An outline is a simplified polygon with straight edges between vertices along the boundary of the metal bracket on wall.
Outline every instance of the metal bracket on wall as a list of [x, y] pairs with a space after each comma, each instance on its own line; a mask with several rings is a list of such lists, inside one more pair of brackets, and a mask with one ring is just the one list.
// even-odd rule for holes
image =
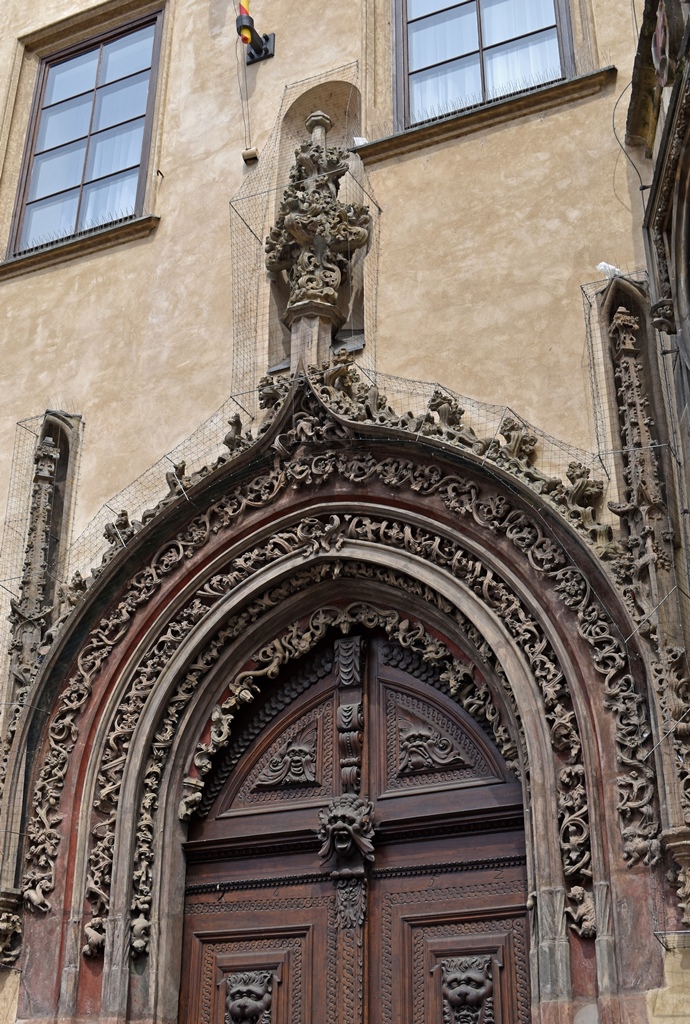
[[261, 35], [256, 31], [253, 18], [248, 14], [240, 14], [236, 19], [237, 32], [246, 44], [246, 64], [251, 65], [275, 55], [275, 33]]

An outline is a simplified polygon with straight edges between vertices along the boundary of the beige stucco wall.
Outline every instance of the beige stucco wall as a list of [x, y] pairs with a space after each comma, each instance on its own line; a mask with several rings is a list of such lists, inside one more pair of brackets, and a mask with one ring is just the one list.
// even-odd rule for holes
[[[612, 106], [629, 77], [635, 48], [628, 0], [573, 0], [579, 37], [587, 28], [589, 53], [595, 39], [599, 63], [614, 62], [620, 70], [616, 84], [598, 95], [367, 167], [382, 211], [378, 308], [379, 368], [414, 378], [439, 379], [456, 390], [488, 402], [509, 404], [548, 432], [584, 447], [593, 446], [580, 284], [596, 279], [600, 259], [629, 270], [642, 265], [639, 193], [611, 131]], [[4, 509], [15, 421], [51, 406], [82, 413], [87, 423], [76, 526], [81, 528], [100, 505], [203, 421], [230, 393], [232, 326], [228, 202], [248, 172], [240, 158], [245, 139], [238, 95], [234, 14], [230, 0], [169, 0], [167, 14], [147, 207], [162, 219], [151, 237], [0, 283], [0, 370], [4, 397], [0, 429], [0, 511]], [[391, 5], [389, 0], [305, 0], [253, 0], [252, 12], [261, 31], [276, 31], [277, 56], [247, 72], [253, 143], [261, 149], [273, 127], [285, 85], [359, 59], [368, 133], [391, 126]], [[8, 236], [37, 61], [23, 55], [18, 39], [88, 8], [84, 0], [5, 0], [0, 9], [0, 111], [5, 108], [0, 147], [0, 249]], [[624, 102], [617, 115], [622, 131]]]
[[8, 970], [0, 971], [0, 1024], [12, 1024], [16, 1019], [20, 975], [18, 971], [12, 969]]
[[650, 1024], [676, 1024], [677, 1021], [688, 1021], [690, 1001], [690, 948], [678, 948], [667, 951], [665, 958], [665, 987], [648, 993], [647, 1000]]

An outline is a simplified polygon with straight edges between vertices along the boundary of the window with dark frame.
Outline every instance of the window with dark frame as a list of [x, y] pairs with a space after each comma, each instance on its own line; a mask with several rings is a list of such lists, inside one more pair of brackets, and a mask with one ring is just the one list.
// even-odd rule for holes
[[37, 102], [29, 139], [16, 220], [13, 251], [17, 254], [129, 218], [142, 213], [162, 18], [160, 14], [42, 61], [37, 88]]
[[445, 0], [401, 0], [404, 19], [404, 45], [406, 88], [405, 102], [406, 122], [412, 125], [495, 100], [564, 78], [567, 61], [564, 57], [565, 14], [562, 10], [562, 0], [464, 0], [456, 4]]

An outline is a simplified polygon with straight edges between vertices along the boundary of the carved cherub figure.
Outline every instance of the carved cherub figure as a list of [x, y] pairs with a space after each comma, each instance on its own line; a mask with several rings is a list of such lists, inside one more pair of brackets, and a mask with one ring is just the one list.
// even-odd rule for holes
[[270, 1024], [270, 1010], [272, 1003], [272, 986], [273, 978], [270, 971], [253, 971], [234, 974], [227, 978], [226, 985], [227, 990], [225, 1024]]
[[596, 934], [596, 918], [594, 901], [592, 895], [580, 886], [572, 886], [568, 897], [575, 903], [575, 907], [566, 907], [564, 912], [572, 918], [570, 928], [583, 938], [594, 938]]

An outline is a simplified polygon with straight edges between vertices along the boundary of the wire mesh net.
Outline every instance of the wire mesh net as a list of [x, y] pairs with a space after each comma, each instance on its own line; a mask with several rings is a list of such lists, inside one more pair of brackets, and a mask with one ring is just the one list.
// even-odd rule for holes
[[[601, 458], [600, 454], [574, 446], [547, 433], [531, 423], [509, 406], [484, 403], [454, 391], [439, 383], [410, 380], [361, 367], [360, 372], [363, 377], [372, 380], [386, 397], [390, 406], [401, 414], [409, 410], [416, 418], [428, 413], [434, 392], [441, 392], [456, 402], [465, 412], [462, 422], [474, 431], [478, 439], [484, 441], [495, 440], [501, 445], [505, 441], [500, 429], [510, 418], [536, 439], [534, 466], [547, 476], [567, 481], [567, 473], [571, 463], [578, 463], [590, 470], [591, 477], [601, 480], [603, 487], [601, 506], [598, 510], [598, 521], [616, 526], [618, 519], [608, 508], [606, 502], [610, 496], [611, 476], [606, 460]], [[484, 461], [491, 461], [489, 454]]]
[[134, 481], [106, 502], [71, 546], [68, 561], [70, 575], [79, 570], [83, 575], [99, 563], [109, 544], [103, 535], [106, 524], [111, 523], [123, 509], [127, 512], [130, 520], [140, 520], [145, 511], [154, 508], [166, 493], [166, 474], [174, 472], [178, 480], [211, 464], [224, 452], [223, 439], [228, 431], [228, 421], [238, 413], [246, 429], [250, 426], [252, 418], [247, 409], [255, 404], [255, 394], [231, 396], [187, 438], [163, 456]]
[[[230, 202], [230, 217], [233, 311], [233, 393], [249, 392], [265, 371], [280, 371], [289, 368], [289, 331], [281, 319], [288, 297], [287, 283], [278, 275], [271, 281], [265, 267], [265, 239], [276, 220], [295, 155], [295, 150], [309, 135], [304, 120], [317, 109], [323, 110], [332, 120], [326, 144], [349, 150], [361, 130], [357, 62], [287, 86], [274, 127], [262, 150], [259, 161]], [[372, 220], [368, 247], [349, 253], [350, 271], [339, 302], [346, 319], [333, 341], [334, 348], [344, 347], [357, 353], [359, 364], [373, 368], [376, 360], [376, 305], [379, 235], [379, 209], [360, 158], [350, 152], [347, 172], [340, 181], [339, 199], [342, 203], [368, 207]]]

